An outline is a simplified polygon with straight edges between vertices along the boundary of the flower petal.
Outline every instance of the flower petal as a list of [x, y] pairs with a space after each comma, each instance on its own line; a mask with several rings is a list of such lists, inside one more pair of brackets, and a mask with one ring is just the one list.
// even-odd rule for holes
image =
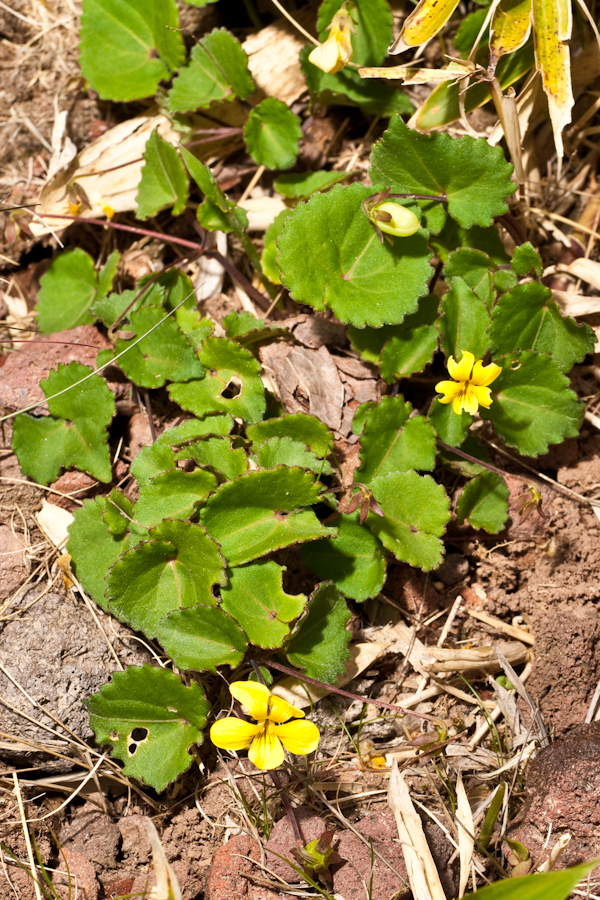
[[213, 744], [221, 749], [234, 750], [239, 750], [244, 749], [249, 746], [263, 726], [262, 724], [254, 725], [252, 723], [246, 722], [234, 716], [230, 716], [219, 720], [213, 724], [210, 730], [210, 738]]
[[501, 367], [493, 363], [486, 366], [482, 366], [482, 361], [478, 360], [474, 366], [470, 381], [477, 386], [486, 386], [492, 383], [502, 371]]
[[456, 363], [453, 357], [449, 357], [447, 364], [448, 371], [451, 377], [457, 381], [466, 381], [470, 380], [471, 373], [475, 359], [474, 355], [468, 351], [462, 350], [462, 357], [459, 363]]
[[284, 754], [281, 742], [275, 733], [274, 728], [267, 722], [266, 726], [254, 740], [249, 750], [248, 757], [255, 766], [260, 769], [272, 769], [276, 768], [282, 764], [284, 760]]
[[283, 699], [275, 695], [271, 695], [268, 716], [269, 720], [276, 723], [281, 723], [286, 722], [291, 718], [303, 718], [305, 714], [302, 710], [295, 707]]
[[290, 722], [286, 724], [273, 726], [273, 730], [288, 751], [295, 754], [307, 754], [313, 751], [317, 748], [320, 738], [320, 734], [316, 725], [312, 722], [306, 720]]
[[268, 689], [265, 685], [255, 682], [237, 682], [231, 683], [229, 687], [231, 695], [243, 705], [251, 717], [257, 720], [265, 720], [268, 716], [268, 708], [270, 693]]
[[344, 61], [340, 59], [339, 46], [335, 36], [332, 32], [324, 43], [320, 44], [311, 51], [308, 58], [311, 63], [327, 73], [334, 73], [343, 67]]
[[475, 392], [477, 390], [489, 390], [487, 389], [479, 389], [475, 388], [470, 384], [466, 384], [462, 397], [462, 408], [472, 415], [476, 414], [478, 410], [478, 398]]
[[486, 408], [489, 408], [492, 402], [490, 388], [484, 386], [472, 385], [470, 389], [478, 404]]
[[438, 398], [440, 403], [445, 404], [450, 403], [455, 397], [459, 396], [462, 390], [463, 386], [462, 384], [452, 381], [441, 381], [435, 385], [435, 390], [446, 395], [442, 398]]

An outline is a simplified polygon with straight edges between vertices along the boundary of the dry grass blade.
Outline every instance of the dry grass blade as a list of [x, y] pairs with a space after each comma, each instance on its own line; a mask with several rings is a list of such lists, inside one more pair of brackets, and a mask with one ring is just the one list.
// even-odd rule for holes
[[459, 824], [458, 835], [460, 867], [459, 888], [459, 899], [464, 895], [469, 878], [474, 847], [474, 822], [471, 807], [463, 783], [462, 772], [459, 770], [456, 786], [456, 796], [457, 800], [456, 819]]
[[149, 900], [182, 900], [181, 890], [176, 876], [167, 859], [155, 826], [150, 819], [144, 818], [144, 824], [150, 841], [155, 875], [156, 884], [148, 893]]
[[425, 836], [421, 820], [413, 804], [407, 786], [395, 760], [391, 772], [388, 796], [388, 803], [395, 817], [411, 887], [415, 900], [446, 900], [437, 869]]
[[34, 889], [37, 900], [41, 900], [42, 897], [40, 887], [36, 875], [36, 871], [32, 845], [27, 824], [21, 792], [17, 773], [13, 772], [14, 791], [16, 795], [23, 832], [24, 836]]

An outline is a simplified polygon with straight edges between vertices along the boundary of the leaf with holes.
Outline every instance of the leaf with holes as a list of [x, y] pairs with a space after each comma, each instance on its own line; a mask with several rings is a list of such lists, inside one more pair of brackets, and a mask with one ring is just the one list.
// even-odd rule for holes
[[328, 538], [303, 545], [300, 552], [304, 564], [320, 578], [331, 580], [344, 596], [362, 602], [377, 595], [382, 590], [385, 579], [386, 566], [381, 544], [369, 529], [359, 524], [359, 513], [348, 515], [340, 515], [331, 521], [334, 526], [338, 528], [338, 535], [334, 538]]
[[319, 457], [326, 457], [334, 446], [333, 435], [327, 426], [314, 416], [303, 413], [296, 413], [270, 419], [251, 426], [247, 428], [247, 437], [251, 442], [255, 451], [263, 444], [272, 438], [277, 437], [281, 438], [288, 437], [294, 441], [303, 443]]
[[221, 592], [221, 605], [224, 610], [234, 617], [244, 630], [251, 643], [262, 648], [273, 649], [280, 647], [290, 632], [289, 623], [298, 618], [303, 612], [308, 599], [303, 594], [291, 595], [284, 592], [282, 585], [282, 579], [285, 568], [272, 561], [268, 561], [235, 568], [229, 571], [230, 582]]
[[181, 669], [206, 670], [216, 672], [216, 667], [222, 665], [236, 666], [242, 661], [248, 644], [248, 640], [241, 627], [225, 612], [220, 608], [198, 605], [193, 607], [174, 611], [168, 614], [160, 623], [158, 629], [158, 639], [177, 667]]
[[199, 466], [211, 468], [226, 479], [230, 480], [245, 473], [248, 468], [248, 461], [244, 449], [240, 447], [233, 449], [231, 439], [224, 437], [213, 437], [203, 440], [195, 441], [179, 451], [175, 456], [176, 461], [182, 460], [193, 459]]
[[263, 417], [266, 407], [263, 385], [260, 376], [261, 366], [249, 351], [233, 341], [226, 338], [217, 338], [209, 337], [204, 343], [199, 355], [199, 359], [207, 371], [206, 376], [202, 381], [195, 380], [185, 384], [170, 385], [168, 389], [171, 399], [184, 408], [199, 416], [203, 416], [215, 412], [226, 412], [245, 419], [249, 423], [258, 422]]
[[166, 518], [183, 520], [191, 517], [198, 507], [217, 486], [217, 480], [214, 475], [202, 469], [191, 472], [186, 472], [176, 468], [155, 477], [140, 487], [139, 499], [135, 505], [133, 516], [137, 522], [147, 528], [158, 525]]
[[298, 466], [313, 472], [318, 476], [332, 474], [332, 466], [325, 460], [321, 459], [314, 453], [306, 449], [306, 445], [287, 437], [274, 437], [263, 443], [257, 452], [256, 457], [258, 463], [261, 468], [274, 468], [282, 464], [290, 467]]
[[321, 486], [314, 481], [314, 476], [302, 469], [282, 467], [276, 469], [254, 471], [222, 485], [208, 501], [201, 513], [201, 521], [213, 538], [220, 544], [222, 552], [230, 566], [237, 566], [267, 554], [272, 551], [295, 543], [323, 537], [333, 532], [322, 526], [312, 510], [302, 508], [318, 502]]
[[369, 485], [384, 514], [383, 518], [370, 513], [367, 524], [384, 545], [399, 560], [426, 571], [437, 568], [442, 561], [443, 545], [440, 538], [450, 517], [448, 498], [442, 486], [438, 484], [429, 476], [420, 476], [413, 471], [390, 474], [377, 478]]
[[[411, 237], [393, 238], [392, 247], [384, 240], [383, 245], [360, 205], [374, 190], [359, 183], [347, 188], [338, 185], [326, 194], [316, 194], [306, 203], [300, 203], [291, 217], [286, 220], [283, 233], [278, 241], [279, 254], [277, 262], [281, 272], [281, 280], [297, 301], [308, 304], [319, 310], [331, 309], [340, 320], [361, 328], [368, 324], [373, 327], [402, 322], [405, 316], [416, 310], [419, 298], [427, 292], [427, 285], [432, 273], [426, 232], [422, 229]], [[300, 245], [304, 249], [300, 255], [296, 250]]]
[[490, 322], [490, 317], [485, 304], [461, 277], [454, 277], [449, 291], [442, 298], [440, 326], [442, 338], [442, 346], [447, 356], [452, 356], [458, 360], [463, 350], [473, 353], [476, 360], [483, 357], [489, 346], [488, 330]]
[[[116, 355], [125, 351], [116, 363], [122, 370], [137, 386], [147, 388], [156, 388], [164, 386], [167, 381], [180, 382], [204, 377], [204, 369], [193, 350], [188, 340], [171, 317], [167, 317], [163, 308], [151, 306], [141, 308], [130, 316], [131, 324], [136, 333], [136, 338], [118, 340], [115, 350]], [[143, 339], [136, 344], [136, 340], [144, 335]]]
[[98, 745], [111, 744], [114, 754], [125, 763], [123, 771], [127, 777], [135, 778], [161, 792], [183, 772], [187, 771], [193, 762], [193, 757], [188, 751], [192, 745], [203, 743], [202, 734], [210, 708], [199, 685], [192, 681], [189, 687], [184, 686], [179, 678], [169, 670], [146, 665], [141, 667], [131, 666], [124, 672], [114, 672], [111, 681], [85, 701], [89, 712], [91, 727], [94, 731]]
[[210, 435], [227, 435], [233, 427], [233, 419], [227, 415], [214, 415], [202, 419], [190, 418], [180, 425], [166, 430], [161, 434], [151, 446], [143, 447], [133, 461], [131, 471], [140, 486], [149, 482], [152, 478], [176, 467], [175, 451], [184, 452], [183, 448], [187, 447], [199, 437]]
[[493, 312], [490, 330], [491, 350], [494, 356], [519, 350], [533, 350], [551, 357], [563, 371], [568, 372], [575, 363], [582, 362], [587, 353], [593, 353], [596, 340], [594, 332], [588, 324], [578, 325], [573, 318], [563, 317], [552, 297], [552, 291], [537, 281], [519, 285], [502, 296]]
[[273, 97], [267, 97], [251, 110], [244, 128], [244, 136], [249, 154], [258, 165], [263, 165], [268, 169], [288, 169], [294, 165], [297, 157], [302, 131], [300, 120], [288, 107], [284, 102]]
[[159, 526], [149, 531], [148, 539], [123, 555], [111, 569], [107, 578], [107, 597], [110, 602], [110, 611], [150, 638], [156, 636], [159, 622], [172, 610], [198, 604], [215, 605], [216, 601], [212, 593], [213, 586], [226, 584], [225, 565], [218, 547], [202, 526], [180, 521], [164, 520]]
[[423, 135], [407, 127], [399, 116], [392, 119], [386, 133], [373, 147], [369, 175], [374, 186], [389, 187], [394, 192], [421, 193], [446, 196], [448, 212], [461, 226], [468, 228], [474, 225], [490, 226], [494, 217], [507, 211], [506, 199], [517, 189], [511, 180], [512, 166], [505, 162], [501, 147], [491, 147], [485, 139], [475, 139], [468, 135], [455, 139], [446, 134]]
[[433, 470], [435, 463], [435, 436], [432, 426], [422, 417], [418, 416], [409, 420], [412, 406], [399, 397], [383, 397], [380, 403], [368, 412], [366, 424], [362, 433], [360, 457], [361, 465], [355, 475], [355, 481], [368, 484], [378, 477], [396, 472], [415, 469], [424, 470]]
[[184, 43], [180, 32], [176, 0], [84, 0], [80, 31], [80, 62], [83, 76], [102, 99], [128, 101], [153, 96], [160, 81], [169, 79], [171, 75], [184, 61]]
[[[93, 374], [93, 368], [72, 361], [68, 366], [61, 364], [39, 383], [46, 397], [52, 398], [54, 394], [65, 391], [47, 402], [51, 417], [36, 418], [23, 413], [15, 417], [12, 446], [17, 456], [22, 472], [43, 485], [57, 480], [62, 468], [75, 467], [106, 483], [112, 480], [107, 430], [116, 409], [113, 395], [102, 378]], [[81, 385], [76, 383], [90, 375]]]
[[92, 257], [80, 248], [64, 252], [56, 257], [48, 270], [40, 279], [40, 288], [36, 309], [41, 333], [48, 334], [94, 322], [94, 316], [90, 311], [93, 304], [102, 300], [110, 289], [119, 262], [120, 254], [116, 251], [111, 254], [101, 271], [96, 273]]
[[491, 387], [493, 401], [489, 410], [480, 409], [482, 417], [491, 421], [496, 431], [508, 445], [516, 448], [522, 454], [532, 456], [546, 453], [549, 444], [562, 442], [566, 437], [577, 437], [585, 409], [573, 391], [569, 389], [569, 382], [556, 363], [547, 356], [530, 352], [521, 352], [496, 359], [496, 363], [502, 367], [502, 371]]
[[142, 221], [154, 216], [163, 208], [172, 207], [172, 215], [178, 215], [184, 210], [188, 195], [188, 181], [185, 169], [174, 146], [163, 139], [155, 128], [148, 140], [143, 156], [144, 160], [136, 201], [136, 217]]
[[306, 616], [300, 623], [286, 650], [288, 658], [293, 665], [304, 670], [308, 676], [330, 683], [335, 683], [337, 676], [344, 672], [345, 663], [350, 657], [348, 646], [352, 634], [346, 629], [352, 615], [344, 598], [332, 582], [325, 582], [316, 589], [309, 601]]
[[212, 102], [227, 99], [232, 100], [236, 96], [243, 100], [253, 93], [255, 87], [249, 71], [247, 57], [239, 42], [230, 32], [223, 28], [218, 28], [204, 36], [192, 49], [188, 65], [180, 69], [174, 80], [168, 99], [169, 109], [173, 112], [184, 112], [202, 108], [208, 108]]
[[461, 525], [466, 518], [474, 528], [483, 529], [490, 533], [494, 534], [502, 530], [508, 517], [508, 505], [509, 491], [504, 478], [494, 472], [486, 471], [467, 483], [458, 501], [456, 511], [457, 519]]
[[98, 497], [91, 500], [85, 500], [83, 507], [74, 511], [74, 520], [69, 527], [69, 538], [65, 549], [72, 557], [71, 563], [74, 573], [88, 595], [104, 610], [108, 610], [108, 602], [105, 598], [106, 584], [105, 578], [108, 571], [125, 551], [148, 536], [145, 530], [128, 522], [129, 533], [112, 533], [105, 519], [108, 509], [108, 498]]

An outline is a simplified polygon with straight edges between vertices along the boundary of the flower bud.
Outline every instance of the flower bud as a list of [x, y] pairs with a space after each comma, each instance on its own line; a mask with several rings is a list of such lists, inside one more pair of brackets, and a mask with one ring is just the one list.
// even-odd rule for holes
[[418, 218], [412, 210], [390, 201], [377, 204], [368, 210], [367, 215], [374, 225], [382, 232], [396, 236], [405, 237], [416, 233], [421, 226]]

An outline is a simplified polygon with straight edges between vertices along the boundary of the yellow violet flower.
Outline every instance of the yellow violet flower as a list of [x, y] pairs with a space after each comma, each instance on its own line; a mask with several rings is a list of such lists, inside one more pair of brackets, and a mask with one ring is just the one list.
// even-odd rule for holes
[[232, 696], [241, 703], [251, 717], [257, 721], [255, 725], [233, 716], [218, 720], [212, 726], [210, 732], [211, 741], [219, 748], [229, 750], [239, 750], [249, 748], [248, 758], [258, 769], [276, 769], [284, 760], [283, 746], [293, 754], [309, 754], [317, 748], [320, 736], [317, 726], [309, 721], [287, 721], [291, 718], [303, 718], [305, 713], [281, 698], [271, 694], [266, 686], [253, 682], [235, 682], [229, 686]]
[[354, 31], [351, 18], [348, 12], [342, 7], [334, 16], [329, 26], [330, 32], [327, 40], [313, 49], [308, 58], [311, 63], [327, 73], [334, 74], [341, 70], [352, 59], [353, 51], [351, 41], [351, 35]]
[[436, 384], [435, 390], [445, 395], [439, 399], [439, 403], [446, 404], [452, 402], [453, 410], [456, 414], [461, 414], [463, 408], [472, 415], [476, 414], [479, 405], [489, 409], [492, 401], [489, 386], [497, 378], [501, 371], [501, 367], [493, 363], [483, 367], [482, 360], [475, 361], [474, 355], [468, 351], [463, 350], [461, 359], [458, 364], [451, 355], [447, 364], [449, 374], [454, 381], [442, 381]]

